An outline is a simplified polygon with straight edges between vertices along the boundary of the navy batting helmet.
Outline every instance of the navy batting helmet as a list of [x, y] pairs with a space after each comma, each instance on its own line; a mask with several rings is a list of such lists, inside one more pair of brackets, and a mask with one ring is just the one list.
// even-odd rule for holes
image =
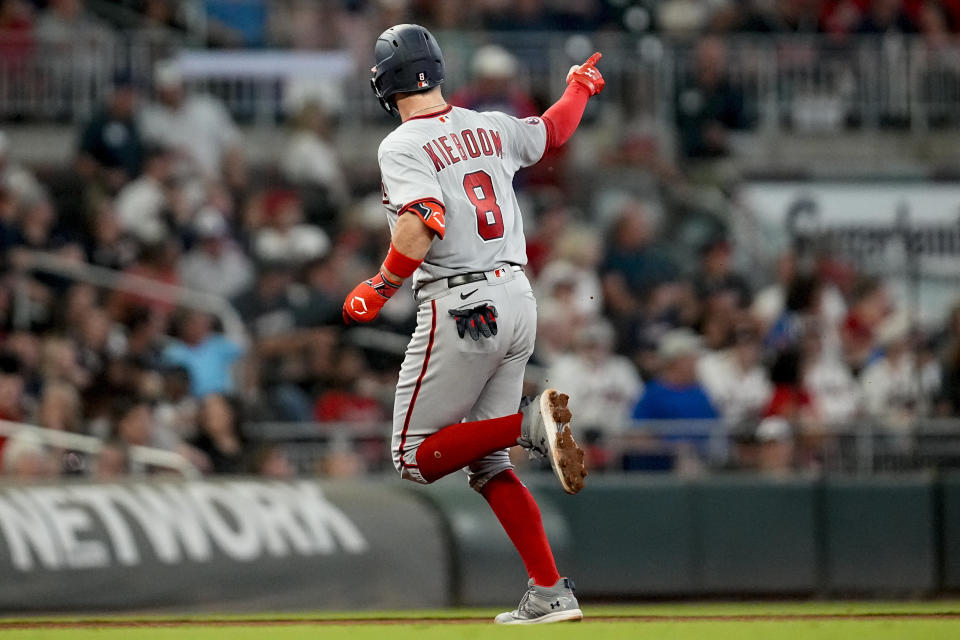
[[391, 97], [400, 92], [415, 92], [422, 91], [438, 86], [444, 82], [444, 64], [442, 54], [436, 40], [428, 30], [418, 25], [410, 24], [400, 24], [389, 28], [380, 35], [375, 46], [375, 58], [374, 77], [370, 80], [373, 90], [383, 108], [393, 115], [400, 115]]

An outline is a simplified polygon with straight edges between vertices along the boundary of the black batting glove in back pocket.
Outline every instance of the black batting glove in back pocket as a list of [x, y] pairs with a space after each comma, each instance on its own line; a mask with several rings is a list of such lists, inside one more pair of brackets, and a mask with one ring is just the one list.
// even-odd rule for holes
[[468, 332], [472, 340], [479, 341], [481, 336], [487, 338], [494, 336], [498, 332], [496, 319], [498, 314], [494, 306], [488, 304], [484, 304], [472, 308], [449, 310], [448, 313], [455, 319], [459, 336], [463, 339]]

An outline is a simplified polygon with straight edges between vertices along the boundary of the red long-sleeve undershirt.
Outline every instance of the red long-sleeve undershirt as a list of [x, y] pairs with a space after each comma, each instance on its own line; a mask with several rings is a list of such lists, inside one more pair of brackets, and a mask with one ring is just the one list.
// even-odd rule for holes
[[559, 147], [568, 141], [578, 126], [590, 95], [590, 91], [580, 83], [574, 82], [569, 84], [562, 97], [544, 112], [542, 118], [546, 124], [547, 132], [547, 141], [545, 151]]

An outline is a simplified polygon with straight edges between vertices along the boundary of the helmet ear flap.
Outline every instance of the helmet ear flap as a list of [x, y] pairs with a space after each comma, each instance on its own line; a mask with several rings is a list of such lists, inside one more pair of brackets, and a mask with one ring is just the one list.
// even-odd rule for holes
[[391, 115], [395, 117], [399, 117], [400, 115], [399, 111], [394, 102], [389, 98], [380, 98], [379, 101], [382, 107]]
[[394, 117], [399, 117], [399, 112], [394, 103], [388, 98], [384, 98], [377, 86], [376, 78], [370, 78], [371, 87], [382, 108]]

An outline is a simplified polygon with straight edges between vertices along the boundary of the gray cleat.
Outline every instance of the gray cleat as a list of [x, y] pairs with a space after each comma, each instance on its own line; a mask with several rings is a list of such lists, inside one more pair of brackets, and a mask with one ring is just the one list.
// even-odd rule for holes
[[546, 434], [540, 410], [540, 395], [537, 396], [525, 396], [521, 399], [520, 410], [522, 414], [521, 435], [516, 442], [528, 451], [528, 456], [532, 461], [546, 457], [549, 453], [546, 438]]
[[516, 610], [499, 614], [493, 621], [497, 624], [536, 624], [569, 621], [580, 621], [583, 615], [573, 591], [574, 587], [573, 581], [567, 578], [562, 578], [551, 587], [536, 586], [531, 578], [528, 583], [528, 589], [522, 598]]
[[584, 453], [574, 440], [569, 425], [572, 415], [567, 406], [569, 397], [552, 389], [547, 389], [539, 396], [520, 406], [522, 414], [521, 435], [517, 442], [528, 450], [532, 459], [547, 457], [564, 490], [569, 494], [575, 494], [583, 488], [587, 473], [584, 463]]

